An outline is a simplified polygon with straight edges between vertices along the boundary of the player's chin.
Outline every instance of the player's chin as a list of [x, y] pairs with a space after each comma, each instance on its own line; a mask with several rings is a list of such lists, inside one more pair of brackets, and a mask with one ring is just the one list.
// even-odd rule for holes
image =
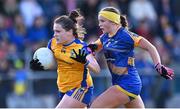
[[59, 44], [63, 43], [60, 39], [56, 38], [56, 43]]
[[107, 33], [107, 31], [103, 30], [102, 31], [103, 33]]

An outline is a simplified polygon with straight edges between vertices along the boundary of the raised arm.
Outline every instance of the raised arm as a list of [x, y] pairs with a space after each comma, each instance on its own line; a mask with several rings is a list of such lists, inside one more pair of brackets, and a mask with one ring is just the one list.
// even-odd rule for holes
[[152, 45], [149, 41], [144, 38], [142, 38], [139, 43], [139, 47], [144, 49], [148, 51], [152, 58], [154, 65], [157, 65], [158, 63], [161, 64], [161, 60], [158, 52], [154, 45]]

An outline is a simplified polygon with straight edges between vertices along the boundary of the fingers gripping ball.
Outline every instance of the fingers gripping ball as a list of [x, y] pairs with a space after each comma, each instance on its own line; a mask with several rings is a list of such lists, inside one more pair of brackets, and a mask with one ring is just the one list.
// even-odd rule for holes
[[54, 56], [51, 50], [45, 47], [43, 47], [38, 49], [37, 49], [34, 54], [33, 57], [34, 60], [37, 60], [37, 58], [43, 67], [44, 69], [45, 70], [49, 69], [54, 68], [52, 67], [56, 65], [55, 62]]
[[30, 67], [32, 70], [39, 71], [44, 70], [43, 66], [41, 64], [38, 59], [32, 59], [30, 62]]

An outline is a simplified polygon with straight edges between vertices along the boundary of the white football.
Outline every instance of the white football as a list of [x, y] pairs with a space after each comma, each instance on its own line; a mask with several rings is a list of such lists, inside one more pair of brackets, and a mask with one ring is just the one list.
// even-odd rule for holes
[[40, 47], [42, 48], [37, 49], [34, 54], [33, 57], [33, 59], [38, 59], [40, 63], [41, 63], [45, 70], [53, 68], [56, 64], [55, 63], [54, 55], [53, 54], [51, 50], [46, 47]]

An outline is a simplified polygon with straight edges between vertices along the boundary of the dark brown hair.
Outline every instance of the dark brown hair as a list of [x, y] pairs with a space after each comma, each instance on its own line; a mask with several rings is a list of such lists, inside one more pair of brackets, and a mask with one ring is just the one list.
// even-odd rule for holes
[[76, 23], [77, 23], [76, 18], [80, 16], [82, 16], [79, 9], [77, 9], [72, 11], [71, 11], [69, 15], [70, 20], [71, 19]]
[[122, 27], [127, 28], [128, 28], [128, 20], [127, 22], [126, 16], [120, 14], [119, 10], [113, 7], [105, 7], [107, 8], [103, 8], [102, 11], [108, 11], [113, 12], [120, 15], [120, 22], [122, 26]]
[[74, 34], [75, 38], [79, 38], [78, 37], [76, 30], [77, 30], [76, 25], [77, 22], [76, 19], [78, 16], [81, 16], [80, 12], [77, 10], [72, 11], [69, 15], [70, 16], [63, 15], [59, 17], [54, 20], [54, 23], [57, 23], [61, 25], [63, 29], [66, 29], [64, 30], [68, 31], [72, 29], [73, 31], [73, 36]]

